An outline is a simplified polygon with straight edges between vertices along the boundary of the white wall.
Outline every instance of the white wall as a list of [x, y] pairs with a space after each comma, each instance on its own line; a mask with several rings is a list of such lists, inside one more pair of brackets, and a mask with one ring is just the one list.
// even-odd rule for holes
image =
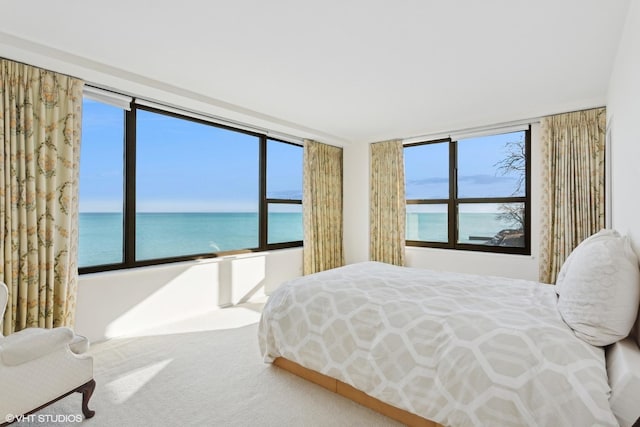
[[116, 271], [82, 275], [79, 281], [75, 330], [94, 342], [117, 336], [132, 334], [161, 325], [184, 319], [222, 307], [244, 301], [253, 296], [268, 294], [282, 282], [302, 275], [302, 248], [295, 248], [273, 251], [247, 254]]
[[611, 174], [612, 180], [612, 227], [631, 237], [636, 253], [640, 254], [640, 193], [638, 187], [640, 180], [640, 0], [631, 0], [626, 22], [614, 65], [609, 88], [607, 104], [608, 128], [610, 129], [612, 162]]
[[369, 260], [369, 144], [361, 143], [359, 144], [351, 144], [343, 148], [343, 197], [343, 204], [344, 244], [345, 260], [347, 264]]
[[[538, 280], [538, 255], [540, 228], [540, 171], [541, 167], [540, 148], [540, 126], [535, 122], [532, 126], [532, 157], [531, 161], [532, 173], [532, 210], [531, 240], [532, 252], [531, 256], [487, 253], [429, 248], [406, 247], [407, 266], [413, 267], [481, 274], [496, 275], [533, 280]], [[344, 186], [345, 202], [344, 207], [345, 241], [345, 257], [347, 263], [351, 263], [368, 260], [369, 256], [369, 144], [352, 144], [344, 148]]]

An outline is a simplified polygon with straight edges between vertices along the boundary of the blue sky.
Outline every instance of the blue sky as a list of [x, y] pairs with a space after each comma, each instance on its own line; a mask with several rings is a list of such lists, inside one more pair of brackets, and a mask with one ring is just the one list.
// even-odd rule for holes
[[[257, 212], [258, 194], [258, 137], [144, 111], [138, 109], [137, 158], [137, 208], [139, 212]], [[121, 109], [85, 99], [83, 115], [83, 129], [80, 186], [80, 212], [121, 212], [123, 196], [123, 150], [124, 116]], [[505, 156], [505, 143], [522, 138], [523, 132], [468, 139], [458, 141], [459, 197], [488, 197], [511, 196], [516, 188], [517, 174], [502, 175], [494, 165]], [[448, 143], [438, 143], [413, 147], [406, 149], [405, 164], [407, 198], [448, 198]], [[270, 141], [268, 149], [268, 198], [302, 198], [302, 150], [294, 146]], [[290, 207], [272, 205], [285, 211]], [[435, 210], [443, 208], [432, 206]]]
[[118, 212], [122, 210], [123, 187], [123, 149], [124, 117], [123, 110], [85, 99], [83, 107], [82, 139], [81, 148], [80, 175], [80, 212]]
[[[506, 156], [506, 143], [521, 140], [524, 132], [513, 133], [466, 139], [458, 141], [458, 191], [459, 197], [505, 197], [512, 196], [516, 190], [519, 173], [502, 174], [495, 165]], [[449, 144], [445, 142], [411, 147], [405, 150], [406, 195], [408, 199], [420, 199], [447, 198], [449, 185], [448, 150]], [[445, 206], [429, 206], [431, 207], [412, 208], [434, 212], [444, 212]], [[491, 206], [476, 205], [477, 211], [492, 210]], [[524, 195], [522, 191], [514, 195]]]
[[[137, 154], [137, 208], [139, 212], [257, 212], [259, 182], [258, 171], [258, 137], [144, 111], [138, 109]], [[80, 183], [80, 212], [121, 212], [123, 197], [123, 143], [124, 117], [121, 109], [88, 100], [84, 101]], [[302, 150], [294, 146], [270, 141], [268, 148], [268, 196], [276, 198], [301, 198], [302, 186]]]

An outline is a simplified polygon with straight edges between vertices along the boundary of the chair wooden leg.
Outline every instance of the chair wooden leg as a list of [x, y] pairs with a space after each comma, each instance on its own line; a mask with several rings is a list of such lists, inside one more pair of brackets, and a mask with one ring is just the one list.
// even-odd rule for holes
[[[25, 415], [29, 415], [34, 413], [58, 401], [59, 400], [76, 392], [83, 394], [82, 403], [82, 412], [86, 419], [91, 418], [95, 415], [95, 411], [89, 409], [88, 404], [91, 397], [95, 389], [96, 383], [93, 379], [88, 382], [82, 385], [75, 389], [70, 391], [51, 401], [39, 407], [24, 414]], [[3, 422], [6, 420], [1, 420], [0, 427], [6, 426], [16, 421], [17, 421], [15, 417], [11, 422]]]
[[96, 383], [93, 379], [86, 383], [75, 391], [82, 393], [82, 410], [83, 414], [86, 419], [92, 418], [95, 414], [95, 411], [89, 409], [88, 404], [91, 397], [95, 389]]

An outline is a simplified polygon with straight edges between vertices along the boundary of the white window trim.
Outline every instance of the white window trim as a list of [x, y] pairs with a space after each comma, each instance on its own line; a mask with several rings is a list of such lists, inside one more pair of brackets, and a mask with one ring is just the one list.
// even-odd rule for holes
[[83, 92], [84, 97], [96, 101], [103, 103], [129, 111], [131, 110], [132, 97], [109, 91], [91, 86], [85, 85]]

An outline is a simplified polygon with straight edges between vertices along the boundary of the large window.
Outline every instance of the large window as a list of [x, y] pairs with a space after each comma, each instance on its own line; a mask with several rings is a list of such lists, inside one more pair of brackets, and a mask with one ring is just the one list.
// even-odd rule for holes
[[455, 140], [450, 139], [422, 142], [405, 146], [405, 165], [407, 208], [406, 240], [408, 245], [525, 254], [530, 254], [529, 152], [530, 148], [530, 130], [523, 130], [514, 132]]
[[80, 232], [79, 265], [81, 273], [146, 265], [205, 257], [245, 250], [264, 250], [302, 245], [302, 146], [269, 138], [262, 134], [227, 127], [131, 102], [130, 111], [85, 98], [83, 116], [83, 136], [80, 179]]

